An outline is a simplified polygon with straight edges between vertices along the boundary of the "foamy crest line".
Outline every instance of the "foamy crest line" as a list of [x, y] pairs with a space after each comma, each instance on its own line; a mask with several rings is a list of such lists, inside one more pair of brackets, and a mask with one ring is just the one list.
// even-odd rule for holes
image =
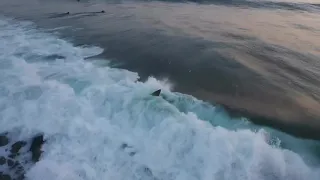
[[167, 96], [174, 96], [170, 91], [170, 86], [151, 77], [146, 83], [137, 82], [138, 74], [124, 70], [105, 67], [97, 67], [83, 59], [86, 57], [101, 53], [102, 49], [95, 47], [76, 47], [65, 41], [33, 29], [29, 23], [16, 22], [7, 19], [0, 22], [0, 132], [16, 132], [16, 136], [21, 139], [29, 138], [38, 133], [44, 133], [46, 141], [43, 147], [44, 152], [39, 162], [29, 168], [26, 175], [28, 179], [37, 180], [58, 180], [86, 179], [95, 180], [99, 179], [134, 180], [191, 180], [195, 179], [208, 180], [216, 179], [249, 180], [277, 179], [290, 180], [311, 180], [320, 177], [319, 169], [307, 166], [297, 153], [273, 147], [266, 143], [264, 133], [260, 132], [256, 133], [249, 130], [232, 131], [218, 126], [214, 127], [208, 122], [199, 120], [195, 113], [183, 112], [173, 104], [159, 97], [148, 96], [149, 93], [158, 88], [162, 88]]

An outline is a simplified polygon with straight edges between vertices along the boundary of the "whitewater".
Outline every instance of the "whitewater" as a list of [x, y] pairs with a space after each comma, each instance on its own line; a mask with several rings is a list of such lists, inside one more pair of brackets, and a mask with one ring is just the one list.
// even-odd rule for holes
[[[10, 143], [4, 147], [0, 147], [0, 156], [7, 156], [8, 152], [4, 150], [17, 140], [27, 141], [26, 147], [30, 145], [30, 138], [43, 133], [45, 142], [42, 148], [43, 152], [38, 162], [24, 161], [31, 157], [26, 151], [17, 158], [24, 168], [26, 179], [39, 180], [97, 180], [101, 179], [128, 180], [248, 180], [311, 180], [320, 178], [320, 166], [313, 148], [319, 145], [314, 141], [299, 139], [270, 128], [254, 125], [245, 118], [231, 118], [220, 108], [196, 99], [191, 96], [171, 91], [172, 84], [167, 80], [158, 80], [151, 77], [145, 82], [139, 82], [139, 74], [122, 69], [112, 68], [107, 60], [93, 58], [103, 52], [102, 48], [90, 46], [75, 46], [71, 43], [58, 37], [51, 31], [38, 29], [33, 23], [0, 17], [0, 133], [8, 133]], [[154, 97], [149, 94], [158, 89], [162, 89], [162, 97]], [[0, 171], [15, 176], [8, 167], [1, 165]]]

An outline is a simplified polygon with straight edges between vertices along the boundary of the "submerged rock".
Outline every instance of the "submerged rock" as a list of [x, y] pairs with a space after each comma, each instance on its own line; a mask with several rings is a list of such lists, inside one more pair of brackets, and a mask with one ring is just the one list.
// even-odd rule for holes
[[13, 175], [11, 178], [15, 180], [22, 179], [20, 180], [24, 179], [24, 177], [25, 171], [23, 167], [20, 163], [21, 162], [15, 161], [17, 162], [14, 162], [13, 166], [9, 167], [10, 170]]
[[31, 151], [32, 155], [32, 161], [36, 162], [39, 161], [40, 158], [42, 153], [41, 148], [44, 142], [45, 142], [43, 138], [43, 135], [39, 135], [35, 137], [34, 137], [32, 141], [32, 143], [29, 150]]
[[19, 155], [21, 154], [18, 153], [12, 153], [14, 154], [10, 154], [8, 157], [12, 159], [14, 159]]
[[[5, 174], [3, 174], [5, 173], [0, 171], [0, 180], [24, 180], [25, 178], [25, 170], [23, 166], [23, 163], [29, 163], [31, 159], [34, 163], [35, 162], [39, 161], [39, 159], [42, 153], [41, 148], [44, 142], [43, 135], [36, 135], [38, 136], [34, 136], [31, 140], [31, 144], [29, 149], [24, 149], [23, 147], [27, 145], [26, 141], [18, 141], [11, 145], [11, 149], [9, 146], [9, 153], [8, 157], [2, 156], [0, 156], [0, 165], [5, 165], [8, 169], [10, 173], [12, 176]], [[29, 153], [30, 151], [31, 155], [30, 159], [29, 160], [25, 159], [23, 161], [19, 161], [19, 159], [15, 158], [21, 154]], [[24, 151], [26, 150], [29, 152]]]
[[16, 174], [24, 174], [25, 171], [24, 170], [23, 166], [20, 165], [17, 169], [16, 172]]
[[7, 145], [9, 143], [9, 139], [4, 135], [0, 135], [0, 147]]
[[20, 149], [26, 145], [27, 143], [23, 141], [19, 141], [15, 143], [11, 146], [11, 148], [10, 152], [13, 154], [14, 154], [18, 153]]
[[24, 180], [25, 178], [24, 174], [20, 175], [20, 176], [15, 179], [17, 180]]
[[14, 161], [13, 167], [12, 165], [11, 169], [15, 169], [20, 168], [21, 169], [22, 168], [23, 169], [22, 165], [17, 161], [15, 163]]
[[5, 157], [1, 156], [0, 159], [0, 165], [4, 165], [6, 162], [6, 161]]
[[11, 167], [14, 165], [14, 161], [10, 159], [7, 160], [7, 164], [10, 168]]
[[11, 180], [11, 179], [10, 175], [4, 174], [0, 174], [0, 180]]

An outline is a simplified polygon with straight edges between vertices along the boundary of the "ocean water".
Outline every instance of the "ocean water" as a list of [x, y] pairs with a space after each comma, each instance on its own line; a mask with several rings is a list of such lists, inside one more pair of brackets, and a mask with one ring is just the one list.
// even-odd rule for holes
[[[317, 179], [320, 175], [319, 165], [311, 165], [298, 154], [280, 146], [282, 133], [278, 132], [279, 137], [268, 138], [273, 132], [256, 127], [245, 119], [231, 119], [225, 114], [214, 107], [192, 97], [170, 92], [170, 84], [150, 77], [146, 82], [137, 82], [138, 74], [120, 69], [98, 66], [90, 62], [85, 62], [84, 58], [96, 55], [103, 51], [98, 47], [77, 47], [66, 41], [34, 28], [30, 22], [20, 22], [2, 17], [0, 22], [1, 54], [1, 132], [10, 132], [11, 140], [27, 140], [40, 133], [44, 134], [46, 142], [43, 147], [44, 152], [40, 161], [35, 164], [26, 163], [25, 167], [27, 179], [43, 179], [267, 179]], [[163, 89], [164, 93], [171, 102], [158, 97], [151, 97], [149, 93], [159, 88]], [[296, 140], [297, 146], [305, 145], [305, 141]], [[296, 139], [291, 137], [287, 143]], [[27, 155], [18, 158], [24, 159]], [[123, 148], [123, 143], [128, 146]]]
[[[72, 1], [30, 1], [30, 4], [16, 1], [8, 2], [4, 0], [0, 15], [0, 179], [7, 179], [9, 174], [12, 179], [49, 180], [97, 180], [104, 179], [127, 180], [292, 180], [316, 180], [320, 178], [320, 144], [318, 140], [305, 139], [280, 131], [282, 128], [254, 124], [251, 118], [244, 115], [233, 116], [218, 103], [222, 96], [207, 99], [193, 91], [189, 94], [176, 90], [186, 85], [177, 81], [185, 77], [190, 87], [196, 85], [191, 81], [202, 81], [215, 87], [215, 91], [232, 91], [228, 83], [232, 84], [236, 80], [241, 82], [234, 101], [232, 96], [223, 99], [238, 107], [252, 106], [253, 100], [261, 101], [259, 107], [263, 115], [268, 114], [273, 102], [283, 102], [281, 98], [288, 96], [308, 107], [315, 104], [292, 92], [305, 94], [312, 92], [317, 101], [317, 92], [317, 24], [315, 24], [310, 37], [301, 32], [301, 38], [315, 40], [293, 42], [285, 35], [281, 40], [271, 33], [258, 36], [266, 41], [262, 43], [245, 36], [239, 36], [231, 30], [227, 32], [222, 29], [235, 25], [231, 18], [219, 16], [220, 21], [229, 20], [218, 25], [221, 29], [212, 29], [216, 34], [198, 33], [207, 28], [203, 24], [213, 8], [220, 14], [231, 4], [195, 6], [197, 5], [165, 4], [146, 4], [104, 5], [96, 2], [83, 7]], [[199, 16], [188, 16], [184, 24], [177, 25], [179, 16], [191, 11], [200, 16], [204, 21], [197, 25], [205, 29], [190, 28], [186, 25]], [[251, 68], [245, 69], [229, 60], [202, 47], [217, 47], [219, 52], [244, 58], [241, 62]], [[82, 11], [88, 8], [95, 13], [71, 13], [69, 18], [60, 12], [47, 12], [60, 7], [62, 11], [75, 5]], [[267, 8], [284, 7], [297, 2], [271, 1], [251, 1]], [[35, 160], [31, 149], [34, 145], [34, 137], [41, 135], [45, 142], [40, 145], [41, 152], [39, 159]], [[273, 66], [266, 64], [261, 54], [256, 61], [242, 53], [247, 50], [255, 51], [257, 46]], [[162, 36], [163, 25], [144, 26], [159, 15], [171, 37]], [[305, 0], [303, 5], [292, 4], [304, 14], [306, 10], [299, 7], [311, 7], [316, 10], [317, 6]], [[197, 63], [189, 60], [183, 63], [179, 60], [192, 55], [199, 55]], [[295, 116], [285, 116], [292, 122], [301, 121], [301, 128], [306, 119]], [[157, 64], [157, 55], [170, 61], [170, 65]], [[107, 11], [105, 19], [97, 14], [99, 7], [105, 7]], [[148, 70], [156, 72], [164, 69], [169, 69], [167, 74], [148, 74]], [[160, 97], [151, 96], [152, 91], [162, 89]], [[294, 85], [288, 85], [277, 86], [289, 79]], [[310, 51], [302, 54], [296, 44]], [[243, 1], [233, 1], [238, 8], [244, 5]], [[235, 39], [232, 40], [218, 36], [218, 32]], [[178, 30], [174, 31], [174, 26], [185, 27], [184, 32]], [[205, 39], [185, 39], [196, 35]], [[260, 33], [258, 26], [256, 30], [241, 33]], [[232, 13], [243, 16], [243, 9]], [[290, 115], [294, 113], [296, 106], [291, 105]], [[317, 111], [312, 108], [305, 111], [312, 114]], [[201, 70], [214, 73], [201, 75]], [[262, 15], [258, 12], [250, 11], [254, 16]], [[154, 33], [153, 26], [157, 26], [158, 33]], [[242, 82], [242, 75], [250, 79]], [[317, 134], [310, 131], [310, 135], [317, 138]], [[231, 71], [235, 73], [230, 79], [228, 75]], [[166, 15], [176, 17], [170, 21]], [[188, 79], [192, 72], [195, 79]], [[203, 80], [204, 75], [213, 78]], [[205, 87], [199, 82], [199, 90]], [[275, 43], [265, 44], [272, 39]], [[274, 31], [274, 25], [267, 30]], [[261, 74], [251, 73], [253, 69]], [[250, 9], [257, 5], [249, 4]], [[252, 95], [250, 100], [245, 94]], [[259, 78], [268, 80], [259, 82]], [[269, 80], [275, 84], [268, 85]], [[208, 63], [211, 59], [214, 66]], [[180, 11], [170, 11], [176, 8]], [[177, 47], [182, 47], [184, 53]], [[170, 67], [174, 73], [170, 74]]]

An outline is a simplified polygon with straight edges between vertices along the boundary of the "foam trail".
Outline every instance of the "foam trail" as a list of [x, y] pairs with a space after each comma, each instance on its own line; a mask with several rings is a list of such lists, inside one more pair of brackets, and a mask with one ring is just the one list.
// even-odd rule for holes
[[[95, 47], [75, 47], [71, 44], [46, 33], [33, 29], [32, 24], [1, 18], [0, 23], [0, 132], [11, 132], [17, 140], [30, 138], [39, 133], [43, 133], [46, 141], [43, 147], [44, 152], [39, 162], [29, 166], [25, 166], [27, 178], [32, 180], [81, 179], [153, 180], [189, 180], [198, 179], [205, 180], [213, 179], [222, 180], [226, 179], [241, 180], [251, 179], [272, 180], [276, 179], [287, 180], [311, 180], [320, 177], [319, 167], [307, 165], [299, 155], [291, 151], [272, 146], [267, 143], [263, 132], [254, 132], [248, 129], [236, 130], [231, 130], [219, 125], [230, 120], [221, 114], [218, 110], [213, 112], [217, 115], [209, 118], [217, 123], [215, 127], [207, 121], [200, 120], [197, 115], [202, 111], [189, 112], [187, 108], [184, 113], [178, 106], [158, 97], [149, 96], [150, 92], [159, 88], [164, 89], [165, 95], [173, 97], [184, 97], [170, 92], [171, 85], [151, 78], [145, 83], [137, 82], [138, 74], [124, 70], [106, 67], [99, 67], [85, 61], [84, 58], [102, 53], [102, 49]], [[195, 99], [190, 96], [186, 103], [192, 103]]]

